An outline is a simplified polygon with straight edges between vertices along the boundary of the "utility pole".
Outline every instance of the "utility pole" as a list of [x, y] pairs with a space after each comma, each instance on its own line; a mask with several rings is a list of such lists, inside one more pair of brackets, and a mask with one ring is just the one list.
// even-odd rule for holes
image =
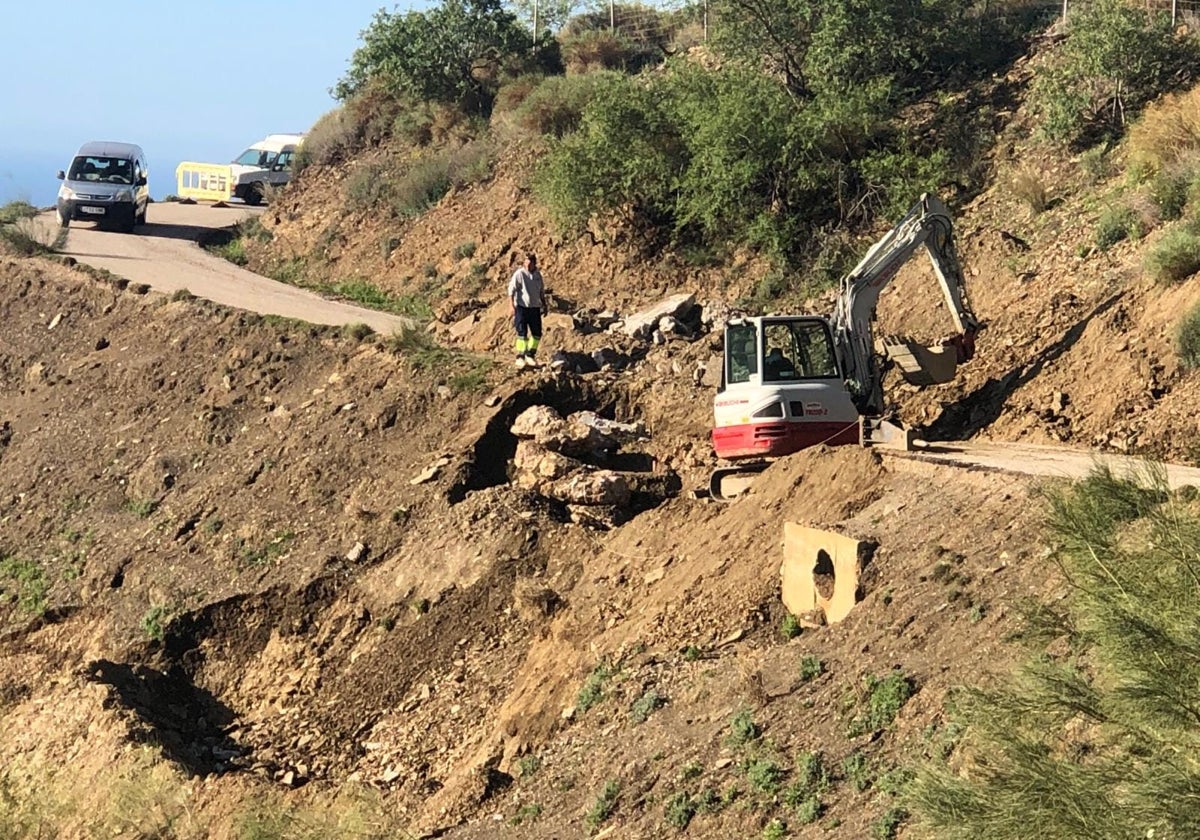
[[538, 39], [538, 17], [539, 9], [538, 0], [534, 0], [533, 5], [533, 43], [536, 48]]
[[610, 0], [609, 7], [610, 5], [610, 32], [615, 31], [615, 15], [614, 6], [615, 0]]

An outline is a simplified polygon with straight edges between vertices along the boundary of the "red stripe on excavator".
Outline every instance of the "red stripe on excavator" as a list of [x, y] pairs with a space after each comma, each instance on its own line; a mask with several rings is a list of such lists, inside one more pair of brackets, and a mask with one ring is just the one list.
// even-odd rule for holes
[[833, 446], [859, 443], [859, 426], [857, 422], [849, 424], [838, 422], [777, 422], [746, 424], [713, 428], [712, 443], [717, 457], [727, 459], [782, 456], [793, 453], [814, 445], [823, 444]]

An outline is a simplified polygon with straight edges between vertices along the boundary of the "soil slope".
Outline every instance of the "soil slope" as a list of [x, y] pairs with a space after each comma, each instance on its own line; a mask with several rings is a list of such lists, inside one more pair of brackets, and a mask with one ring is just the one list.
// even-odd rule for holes
[[[255, 258], [263, 263], [317, 253], [341, 276], [369, 276], [398, 293], [435, 279], [441, 338], [461, 350], [507, 357], [502, 284], [514, 248], [540, 249], [555, 292], [549, 349], [612, 352], [631, 364], [591, 373], [511, 371], [503, 364], [464, 380], [469, 359], [416, 343], [247, 315], [194, 299], [153, 296], [50, 260], [0, 260], [0, 589], [0, 706], [5, 795], [52, 812], [61, 836], [246, 837], [246, 813], [305, 807], [356, 791], [380, 833], [341, 836], [516, 837], [753, 837], [780, 819], [793, 837], [862, 837], [896, 821], [895, 768], [951, 751], [956, 735], [944, 709], [952, 687], [985, 680], [1025, 654], [1009, 642], [1023, 600], [1053, 598], [1058, 585], [1041, 532], [1038, 481], [1001, 472], [967, 471], [853, 448], [812, 450], [778, 461], [733, 505], [691, 496], [713, 462], [706, 440], [716, 339], [708, 333], [651, 346], [578, 326], [604, 308], [625, 314], [675, 291], [695, 292], [710, 310], [745, 293], [756, 280], [754, 265], [684, 270], [671, 257], [648, 259], [621, 242], [559, 242], [527, 192], [518, 161], [487, 183], [455, 193], [407, 227], [339, 213], [341, 171], [313, 172], [266, 214], [275, 239]], [[958, 236], [977, 314], [989, 325], [959, 383], [923, 393], [894, 386], [897, 411], [932, 437], [1052, 441], [1185, 458], [1191, 453], [1197, 383], [1176, 365], [1169, 341], [1175, 317], [1199, 295], [1194, 279], [1165, 292], [1141, 276], [1139, 245], [1079, 256], [1092, 224], [1073, 169], [1051, 175], [1064, 200], [1027, 222], [1003, 184], [1010, 155], [996, 160], [997, 186], [958, 210]], [[607, 530], [577, 524], [573, 509], [523, 488], [515, 480], [513, 419], [534, 404], [644, 424], [648, 435], [626, 459], [653, 476], [679, 475], [683, 491]], [[829, 528], [874, 545], [856, 609], [839, 625], [789, 624], [778, 594], [783, 522]], [[883, 298], [879, 329], [933, 337], [945, 331], [927, 269], [913, 263]], [[123, 824], [104, 804], [117, 801], [113, 767], [144, 797]], [[815, 751], [829, 772], [811, 773]]]

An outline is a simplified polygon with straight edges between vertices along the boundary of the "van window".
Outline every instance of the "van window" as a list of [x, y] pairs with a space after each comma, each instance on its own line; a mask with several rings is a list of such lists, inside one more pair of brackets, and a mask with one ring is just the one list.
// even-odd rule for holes
[[133, 166], [131, 161], [126, 159], [106, 157], [78, 156], [73, 161], [69, 170], [68, 179], [74, 181], [82, 181], [124, 184], [128, 185], [133, 183]]
[[271, 167], [274, 163], [278, 154], [275, 152], [251, 148], [242, 153], [234, 162], [235, 164], [265, 168]]

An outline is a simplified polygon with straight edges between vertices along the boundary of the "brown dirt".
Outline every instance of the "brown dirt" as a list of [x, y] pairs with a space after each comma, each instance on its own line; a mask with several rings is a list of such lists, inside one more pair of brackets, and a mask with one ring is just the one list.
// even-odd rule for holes
[[[370, 787], [415, 836], [557, 838], [590, 835], [587, 817], [606, 781], [620, 782], [609, 837], [675, 837], [665, 819], [672, 796], [739, 789], [738, 802], [695, 814], [690, 836], [753, 837], [778, 816], [796, 837], [863, 836], [894, 800], [880, 789], [883, 771], [951, 748], [943, 700], [955, 685], [976, 683], [1023, 654], [1008, 642], [1020, 601], [1053, 594], [1034, 483], [1008, 474], [959, 470], [851, 449], [805, 451], [774, 464], [747, 495], [726, 507], [682, 494], [606, 533], [571, 525], [563, 509], [510, 487], [511, 419], [538, 402], [647, 423], [646, 455], [696, 487], [713, 461], [706, 442], [712, 390], [693, 383], [693, 370], [715, 352], [711, 337], [649, 349], [631, 372], [560, 376], [492, 369], [483, 391], [454, 391], [452, 363], [426, 373], [382, 340], [240, 314], [203, 302], [142, 295], [50, 261], [0, 258], [0, 552], [10, 571], [35, 564], [44, 571], [43, 604], [0, 604], [0, 764], [35, 786], [49, 775], [82, 806], [60, 836], [88, 837], [87, 802], [102, 795], [111, 763], [143, 743], [191, 781], [189, 803], [211, 837], [237, 837], [235, 815], [272, 791], [294, 805], [354, 784]], [[959, 212], [959, 237], [977, 314], [990, 324], [961, 382], [927, 393], [895, 388], [897, 411], [935, 436], [1060, 441], [1184, 457], [1191, 452], [1197, 383], [1174, 363], [1169, 336], [1176, 315], [1198, 296], [1194, 279], [1172, 290], [1155, 289], [1137, 268], [1146, 242], [1077, 258], [1096, 214], [1072, 165], [1045, 170], [1063, 203], [1025, 222], [999, 160], [996, 186]], [[585, 352], [612, 340], [574, 332], [566, 315], [580, 306], [625, 310], [679, 290], [734, 298], [754, 282], [751, 268], [682, 269], [669, 258], [646, 260], [626, 246], [558, 242], [513, 163], [489, 183], [458, 192], [405, 227], [353, 215], [333, 221], [342, 170], [304, 179], [271, 214], [276, 239], [263, 261], [325, 248], [335, 273], [370, 276], [396, 291], [417, 289], [428, 261], [442, 274], [436, 294], [453, 305], [478, 297], [484, 315], [464, 346], [506, 358], [502, 281], [514, 247], [541, 251], [562, 316], [547, 334], [550, 346]], [[845, 622], [783, 638], [778, 573], [784, 520], [834, 529], [878, 544], [864, 579], [863, 600]], [[820, 822], [805, 827], [779, 793], [752, 790], [745, 762], [772, 759], [788, 770], [805, 750], [821, 750], [834, 777]], [[881, 332], [944, 333], [927, 272], [910, 265], [880, 305]], [[850, 735], [867, 701], [863, 679], [898, 668], [916, 691], [892, 726]], [[742, 709], [752, 714], [764, 737], [750, 745], [730, 743], [731, 719]], [[858, 752], [873, 779], [861, 792], [837, 769]], [[665, 703], [639, 724], [630, 710], [653, 689]], [[0, 580], [4, 592], [37, 596], [11, 573]], [[820, 677], [800, 678], [805, 656], [824, 662]], [[427, 484], [412, 480], [441, 457], [447, 462]], [[470, 261], [487, 264], [487, 285], [471, 282]], [[591, 674], [602, 691], [594, 704], [580, 694]], [[385, 261], [378, 241], [387, 233], [401, 240]], [[472, 259], [450, 256], [463, 241], [477, 243]]]

